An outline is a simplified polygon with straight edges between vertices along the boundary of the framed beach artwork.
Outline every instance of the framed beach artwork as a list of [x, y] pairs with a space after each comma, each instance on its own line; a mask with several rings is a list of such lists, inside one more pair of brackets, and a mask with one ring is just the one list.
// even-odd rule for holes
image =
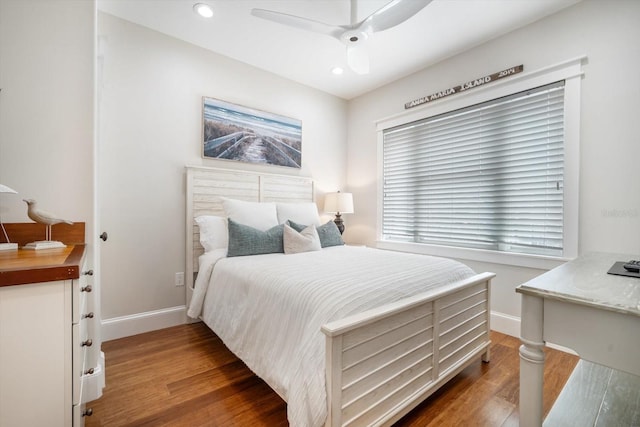
[[302, 124], [299, 120], [234, 104], [213, 98], [203, 97], [203, 158], [208, 159], [221, 159], [260, 164], [264, 164], [300, 168], [301, 164]]

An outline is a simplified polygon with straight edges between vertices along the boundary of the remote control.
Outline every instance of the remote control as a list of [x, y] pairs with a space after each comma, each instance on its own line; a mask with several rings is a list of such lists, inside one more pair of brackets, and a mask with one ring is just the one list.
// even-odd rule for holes
[[640, 273], [640, 261], [636, 260], [632, 260], [627, 263], [626, 262], [623, 266], [627, 271], [636, 273]]

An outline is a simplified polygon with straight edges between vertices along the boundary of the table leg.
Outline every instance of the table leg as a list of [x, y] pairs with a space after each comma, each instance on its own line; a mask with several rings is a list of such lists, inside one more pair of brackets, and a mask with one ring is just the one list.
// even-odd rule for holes
[[543, 328], [544, 302], [542, 298], [522, 294], [521, 325], [521, 345], [519, 350], [520, 358], [520, 403], [519, 414], [521, 427], [541, 427], [543, 418], [543, 378], [545, 355], [544, 351]]

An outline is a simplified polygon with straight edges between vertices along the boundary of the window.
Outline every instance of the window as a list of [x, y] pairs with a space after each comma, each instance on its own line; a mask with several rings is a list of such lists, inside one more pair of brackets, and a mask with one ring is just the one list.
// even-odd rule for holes
[[564, 205], [565, 85], [563, 80], [555, 83], [392, 127], [382, 130], [382, 239], [386, 241], [419, 243], [505, 252], [561, 257], [565, 254]]

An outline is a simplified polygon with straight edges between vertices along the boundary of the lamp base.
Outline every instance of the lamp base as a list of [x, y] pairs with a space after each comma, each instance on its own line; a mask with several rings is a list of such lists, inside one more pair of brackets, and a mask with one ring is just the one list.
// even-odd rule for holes
[[345, 229], [343, 219], [342, 221], [341, 215], [340, 213], [336, 213], [335, 217], [334, 222], [339, 230], [341, 235], [343, 234], [344, 230]]
[[65, 248], [66, 246], [65, 244], [59, 241], [53, 241], [46, 240], [42, 241], [37, 241], [26, 244], [23, 248], [24, 249], [39, 250], [46, 249]]
[[0, 251], [10, 251], [17, 250], [18, 248], [18, 244], [16, 243], [0, 243]]

